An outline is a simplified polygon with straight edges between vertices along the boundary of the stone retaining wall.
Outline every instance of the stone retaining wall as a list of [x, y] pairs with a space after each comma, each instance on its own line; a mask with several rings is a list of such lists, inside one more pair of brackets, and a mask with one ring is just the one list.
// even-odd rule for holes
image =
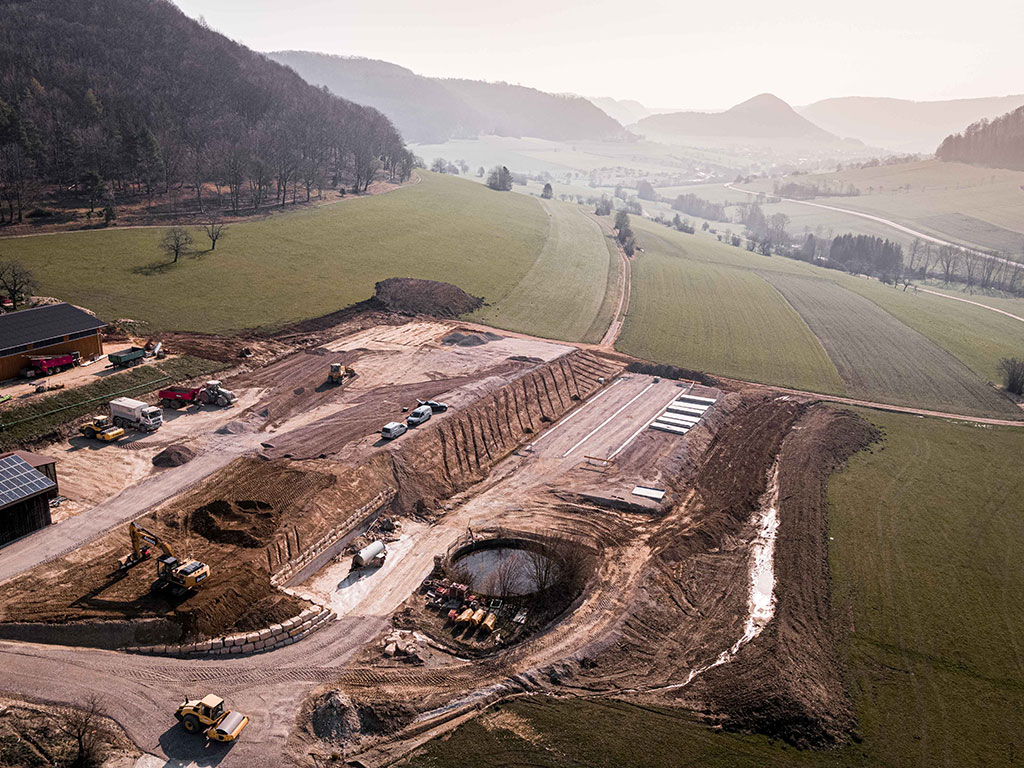
[[298, 615], [281, 623], [260, 630], [180, 645], [161, 645], [126, 647], [125, 651], [143, 654], [182, 657], [201, 657], [246, 655], [278, 649], [295, 643], [321, 628], [336, 617], [332, 610], [315, 604]]

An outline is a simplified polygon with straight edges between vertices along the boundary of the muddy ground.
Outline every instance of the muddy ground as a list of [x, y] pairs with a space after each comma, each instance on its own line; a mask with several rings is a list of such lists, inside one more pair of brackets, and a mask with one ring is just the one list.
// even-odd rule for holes
[[[504, 514], [491, 519], [504, 530], [560, 531], [581, 534], [601, 553], [598, 571], [584, 595], [555, 624], [522, 644], [470, 663], [432, 648], [419, 669], [383, 658], [381, 644], [372, 645], [331, 685], [323, 686], [307, 701], [305, 728], [294, 738], [293, 755], [320, 743], [324, 750], [344, 744], [372, 766], [386, 762], [443, 730], [476, 705], [519, 693], [625, 697], [640, 702], [690, 708], [717, 725], [769, 734], [802, 746], [829, 746], [848, 739], [854, 724], [838, 666], [828, 598], [826, 481], [832, 472], [875, 437], [871, 428], [854, 414], [755, 389], [725, 396], [711, 419], [670, 451], [653, 452], [639, 444], [604, 479], [643, 471], [666, 478], [677, 500], [654, 516], [586, 503], [565, 503], [566, 494], [538, 487]], [[755, 533], [753, 523], [766, 504], [777, 504], [781, 521], [775, 558], [778, 610], [769, 627], [726, 664], [705, 670], [742, 635], [749, 597], [750, 545]], [[348, 738], [323, 737], [332, 691], [339, 691], [356, 710], [389, 702], [405, 714], [416, 712], [416, 724], [407, 726], [397, 717], [389, 734], [361, 732], [349, 715]], [[778, 494], [770, 497], [769, 479], [778, 465]]]
[[[135, 637], [142, 644], [215, 636], [239, 629], [266, 626], [299, 612], [305, 604], [272, 588], [269, 576], [333, 528], [354, 528], [375, 498], [390, 499], [394, 513], [428, 515], [445, 499], [483, 478], [493, 464], [601, 386], [622, 365], [560, 345], [495, 337], [470, 348], [443, 344], [456, 326], [432, 321], [409, 324], [339, 328], [325, 346], [305, 347], [274, 362], [225, 378], [225, 385], [243, 394], [244, 409], [177, 412], [168, 426], [136, 443], [133, 451], [79, 453], [82, 472], [105, 463], [129, 484], [153, 469], [151, 459], [170, 445], [188, 448], [196, 457], [174, 471], [202, 471], [205, 440], [247, 440], [255, 449], [143, 516], [141, 524], [173, 544], [177, 555], [210, 564], [212, 575], [196, 593], [178, 597], [151, 589], [156, 574], [153, 561], [119, 572], [115, 564], [128, 550], [127, 532], [119, 527], [86, 546], [1, 586], [0, 621], [59, 623], [151, 620]], [[388, 446], [376, 432], [385, 421], [404, 419], [403, 408], [415, 407], [417, 400], [443, 396], [452, 408]], [[358, 376], [337, 387], [325, 381], [330, 362], [354, 366]], [[181, 440], [174, 426], [205, 417], [213, 433]], [[159, 440], [167, 430], [175, 439]]]

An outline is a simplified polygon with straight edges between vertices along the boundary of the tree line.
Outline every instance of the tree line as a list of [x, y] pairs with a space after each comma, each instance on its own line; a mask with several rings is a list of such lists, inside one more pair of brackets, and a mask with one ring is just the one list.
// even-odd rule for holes
[[936, 155], [940, 160], [982, 164], [1017, 170], [1024, 170], [1024, 107], [1021, 107], [991, 121], [984, 119], [970, 125], [962, 132], [947, 136], [936, 150]]
[[186, 17], [168, 0], [30, 0], [6, 6], [0, 32], [0, 192], [9, 222], [22, 221], [35, 200], [76, 198], [101, 211], [128, 199], [150, 200], [173, 190], [192, 190], [195, 210], [203, 213], [211, 204], [208, 188], [233, 212], [313, 199], [327, 188], [348, 187], [363, 192], [380, 171], [395, 179], [409, 178], [415, 160], [385, 115], [308, 85], [293, 72]]
[[701, 218], [728, 222], [729, 218], [726, 210], [726, 205], [722, 203], [716, 203], [703, 199], [692, 193], [678, 195], [671, 205], [673, 209], [682, 213]]

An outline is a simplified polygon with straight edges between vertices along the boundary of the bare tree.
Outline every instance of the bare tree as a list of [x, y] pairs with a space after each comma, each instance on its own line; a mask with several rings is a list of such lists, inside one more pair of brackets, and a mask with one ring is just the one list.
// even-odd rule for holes
[[963, 255], [967, 287], [970, 291], [973, 287], [985, 257], [973, 250], [964, 250]]
[[111, 737], [102, 707], [96, 697], [92, 696], [87, 701], [84, 707], [64, 710], [57, 715], [50, 715], [50, 722], [74, 743], [74, 753], [67, 764], [73, 768], [92, 768], [101, 764], [103, 746]]
[[517, 552], [511, 550], [502, 561], [489, 578], [489, 582], [485, 589], [491, 594], [504, 599], [518, 594], [525, 568], [524, 562]]
[[526, 549], [528, 566], [530, 575], [538, 592], [545, 592], [554, 586], [558, 579], [559, 567], [555, 558], [540, 550]]
[[959, 249], [946, 245], [939, 247], [938, 258], [938, 262], [942, 270], [945, 285], [950, 283], [957, 271], [959, 265], [960, 257]]
[[177, 263], [182, 255], [190, 248], [194, 241], [192, 236], [184, 227], [173, 227], [164, 235], [160, 242], [160, 247], [168, 256], [172, 257], [172, 263]]
[[1000, 361], [999, 366], [1003, 373], [1004, 377], [1004, 384], [1007, 391], [1017, 395], [1024, 395], [1024, 359], [1012, 358], [1005, 358]]
[[989, 258], [985, 258], [982, 265], [981, 276], [981, 287], [986, 290], [991, 287], [995, 273], [1002, 263], [1002, 258], [1000, 254], [992, 254]]
[[913, 274], [916, 268], [919, 256], [923, 253], [923, 241], [919, 238], [915, 237], [908, 251], [906, 266], [911, 275]]
[[226, 224], [217, 219], [211, 219], [203, 225], [204, 232], [211, 242], [211, 251], [215, 250], [216, 245], [218, 240], [228, 235], [228, 228]]
[[0, 286], [12, 302], [13, 309], [17, 310], [20, 300], [28, 300], [38, 288], [38, 284], [32, 272], [19, 262], [11, 260], [0, 261]]

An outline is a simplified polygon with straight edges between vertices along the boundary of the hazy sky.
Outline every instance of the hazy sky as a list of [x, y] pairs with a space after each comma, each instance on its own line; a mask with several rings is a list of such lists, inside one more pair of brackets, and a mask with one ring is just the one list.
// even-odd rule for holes
[[190, 17], [204, 16], [211, 27], [259, 51], [297, 49], [384, 59], [426, 75], [507, 81], [551, 91], [636, 99], [650, 106], [722, 108], [767, 90], [796, 105], [832, 96], [869, 95], [937, 99], [1010, 94], [1024, 91], [1020, 36], [1024, 28], [1024, 5], [1018, 0], [975, 0], [944, 10], [944, 4], [909, 0], [859, 0], [850, 4], [815, 0], [735, 0], [694, 2], [685, 0], [520, 0], [499, 3], [482, 0], [174, 0]]

